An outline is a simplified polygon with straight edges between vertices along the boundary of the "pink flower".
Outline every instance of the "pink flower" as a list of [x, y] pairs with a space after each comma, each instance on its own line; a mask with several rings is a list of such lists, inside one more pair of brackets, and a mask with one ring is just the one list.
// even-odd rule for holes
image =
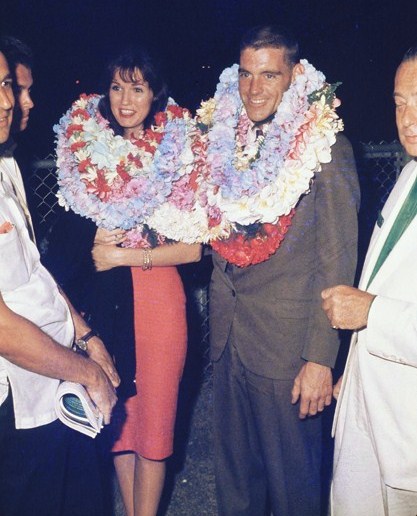
[[14, 225], [10, 222], [9, 221], [5, 221], [4, 223], [0, 225], [0, 234], [5, 234], [11, 232], [14, 227]]

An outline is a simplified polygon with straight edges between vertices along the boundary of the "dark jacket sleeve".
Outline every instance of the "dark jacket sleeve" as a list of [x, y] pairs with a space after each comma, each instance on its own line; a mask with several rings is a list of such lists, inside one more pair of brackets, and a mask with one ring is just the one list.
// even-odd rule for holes
[[321, 290], [339, 284], [353, 285], [357, 261], [358, 224], [357, 217], [360, 200], [360, 194], [355, 162], [351, 145], [343, 135], [339, 135], [335, 144], [332, 148], [332, 159], [330, 163], [322, 166], [322, 171], [317, 174], [315, 181], [316, 192], [315, 210], [316, 252], [317, 259], [314, 270], [310, 272], [314, 279], [312, 295], [312, 302], [308, 328], [302, 358], [325, 365], [334, 366], [338, 350], [338, 332], [331, 328], [324, 312], [321, 308]]
[[42, 261], [72, 302], [75, 308], [82, 313], [93, 329], [99, 333], [109, 352], [114, 358], [121, 380], [121, 384], [118, 390], [119, 396], [126, 397], [135, 394], [135, 358], [134, 335], [133, 288], [130, 267], [121, 267], [102, 272], [95, 271], [91, 253], [97, 228], [93, 222], [70, 211], [65, 213], [62, 209], [54, 225], [50, 229], [41, 243], [41, 248], [43, 252]]

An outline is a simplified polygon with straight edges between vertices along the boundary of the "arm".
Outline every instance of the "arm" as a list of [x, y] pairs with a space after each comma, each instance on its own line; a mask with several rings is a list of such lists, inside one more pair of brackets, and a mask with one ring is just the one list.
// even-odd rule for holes
[[356, 288], [344, 285], [340, 285], [323, 290], [321, 295], [323, 299], [322, 307], [328, 318], [333, 328], [343, 329], [358, 330], [366, 327], [368, 323], [368, 315], [372, 304], [376, 296]]
[[0, 293], [0, 355], [9, 361], [25, 369], [48, 377], [71, 381], [83, 384], [87, 389], [92, 399], [103, 414], [105, 423], [109, 424], [111, 411], [117, 400], [113, 387], [101, 367], [92, 360], [85, 358], [62, 346], [57, 343], [35, 325], [8, 308]]
[[315, 195], [314, 204], [315, 215], [314, 219], [314, 230], [316, 234], [316, 260], [311, 272], [313, 280], [311, 308], [308, 327], [302, 357], [306, 362], [295, 379], [292, 396], [293, 404], [300, 400], [300, 418], [315, 414], [331, 403], [332, 381], [331, 369], [337, 357], [339, 342], [338, 334], [331, 328], [321, 307], [321, 292], [325, 288], [336, 283], [353, 283], [357, 257], [357, 213], [359, 206], [359, 187], [353, 154], [349, 142], [343, 137], [338, 136], [338, 140], [332, 148], [332, 162], [322, 166], [322, 171], [317, 173], [313, 191], [308, 195]]
[[[98, 271], [108, 270], [114, 267], [123, 266], [144, 266], [144, 250], [133, 248], [122, 248], [115, 245], [105, 245], [95, 244], [92, 251], [93, 260]], [[201, 253], [202, 246], [198, 244], [192, 244], [177, 243], [158, 246], [151, 251], [152, 257], [152, 267], [165, 266], [173, 266], [200, 261]]]
[[[88, 343], [88, 356], [100, 365], [111, 381], [113, 386], [116, 387], [120, 385], [120, 379], [113, 362], [105, 347], [103, 341], [97, 336], [93, 336]], [[59, 289], [61, 294], [65, 299], [70, 310], [74, 325], [75, 331], [75, 338], [78, 339], [87, 334], [91, 329], [80, 314], [73, 306], [63, 291]]]
[[323, 308], [331, 324], [340, 328], [356, 330], [367, 328], [367, 348], [370, 353], [383, 359], [409, 365], [417, 368], [417, 347], [416, 343], [417, 331], [417, 304], [407, 301], [385, 297], [380, 295], [376, 296], [365, 291], [342, 285], [323, 290]]

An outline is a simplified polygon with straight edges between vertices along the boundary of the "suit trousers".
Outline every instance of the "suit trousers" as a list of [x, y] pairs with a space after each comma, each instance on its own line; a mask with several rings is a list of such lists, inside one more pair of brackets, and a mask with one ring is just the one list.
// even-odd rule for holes
[[246, 369], [240, 360], [236, 348], [228, 343], [223, 354], [213, 367], [214, 419], [214, 437], [216, 485], [219, 514], [223, 516], [264, 516], [270, 508], [275, 516], [316, 516], [320, 514], [321, 422], [321, 417], [300, 420], [298, 416], [298, 405], [291, 405], [292, 380], [278, 380], [266, 378], [255, 374]]

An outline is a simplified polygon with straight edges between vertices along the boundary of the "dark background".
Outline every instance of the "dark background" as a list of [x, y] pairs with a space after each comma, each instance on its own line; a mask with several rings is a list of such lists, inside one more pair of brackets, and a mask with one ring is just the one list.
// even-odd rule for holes
[[52, 126], [80, 92], [98, 92], [100, 74], [109, 56], [127, 43], [144, 42], [163, 62], [171, 93], [177, 102], [195, 110], [200, 100], [212, 96], [220, 71], [237, 60], [237, 45], [242, 32], [253, 25], [270, 22], [289, 24], [295, 29], [301, 43], [302, 55], [324, 72], [330, 82], [343, 81], [338, 93], [342, 101], [340, 112], [345, 121], [346, 131], [353, 143], [384, 140], [389, 141], [395, 139], [394, 112], [391, 98], [394, 71], [404, 52], [417, 42], [417, 0], [146, 0], [0, 0], [0, 32], [21, 38], [32, 47], [36, 56], [34, 98], [36, 105], [31, 118], [29, 130], [22, 136], [38, 158], [53, 150]]

